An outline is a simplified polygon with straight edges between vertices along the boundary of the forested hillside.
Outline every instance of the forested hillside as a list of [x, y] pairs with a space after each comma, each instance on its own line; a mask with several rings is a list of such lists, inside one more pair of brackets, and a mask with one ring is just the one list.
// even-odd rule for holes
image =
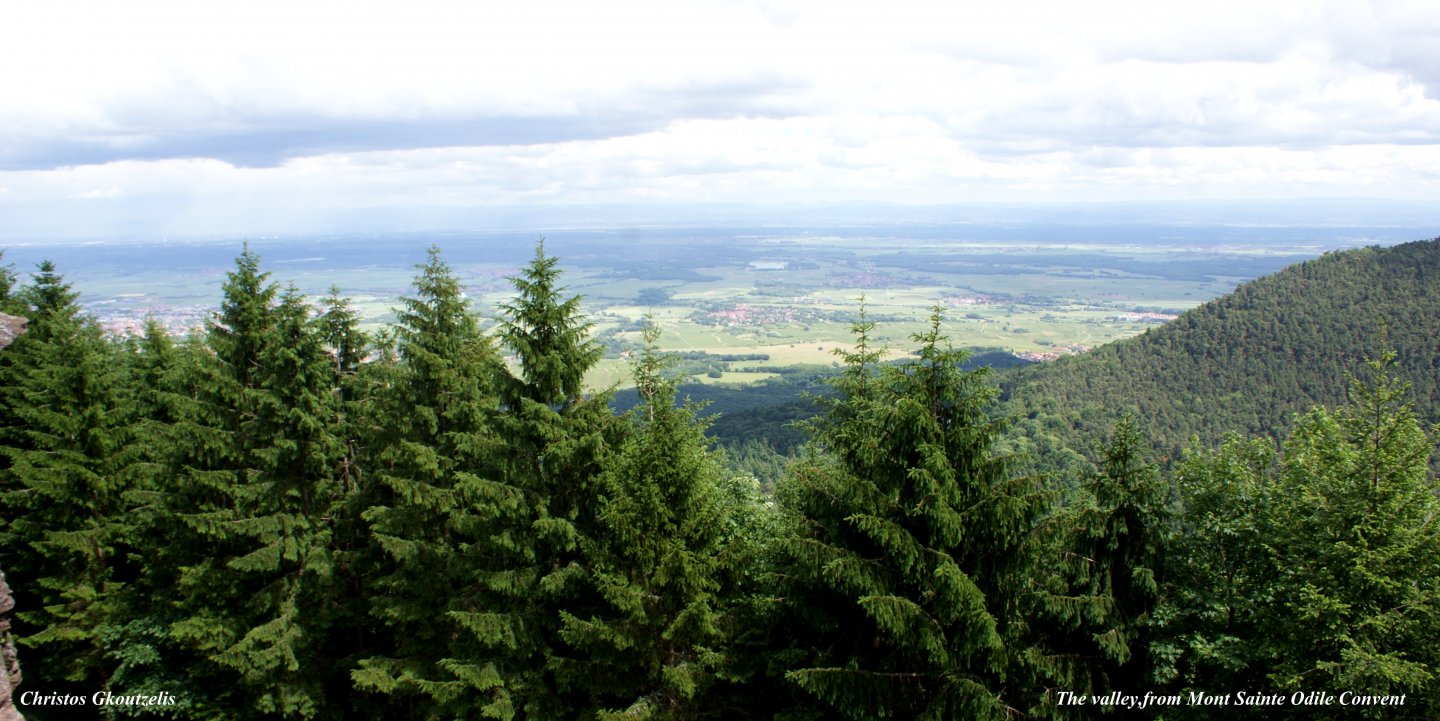
[[1280, 437], [1290, 426], [1292, 416], [1317, 404], [1336, 405], [1346, 400], [1346, 373], [1389, 348], [1396, 352], [1396, 374], [1412, 384], [1411, 393], [1424, 420], [1440, 420], [1440, 239], [1332, 253], [1239, 286], [1233, 293], [1189, 311], [1165, 325], [1087, 353], [1011, 371], [1001, 378], [1010, 411], [1030, 419], [1027, 433], [1056, 436], [1062, 445], [1074, 445], [1110, 426], [1124, 409], [1135, 409], [1143, 427], [1171, 457], [1195, 435], [1207, 446], [1221, 441], [1229, 433]]
[[[142, 338], [105, 337], [49, 262], [23, 282], [0, 268], [0, 311], [28, 318], [27, 330], [0, 352], [0, 567], [14, 591], [22, 709], [32, 721], [149, 716], [189, 719], [830, 720], [1142, 717], [1213, 719], [1216, 709], [1192, 700], [1266, 693], [1285, 701], [1260, 707], [1232, 701], [1226, 718], [1296, 718], [1437, 717], [1440, 700], [1440, 487], [1428, 465], [1436, 444], [1412, 399], [1433, 404], [1434, 384], [1407, 386], [1396, 375], [1437, 361], [1416, 335], [1434, 321], [1435, 242], [1328, 257], [1293, 271], [1288, 299], [1354, 320], [1352, 332], [1310, 328], [1321, 339], [1367, 338], [1366, 324], [1396, 311], [1371, 306], [1386, 297], [1415, 315], [1408, 328], [1395, 326], [1369, 360], [1296, 358], [1296, 386], [1334, 397], [1279, 427], [1237, 413], [1233, 441], [1188, 446], [1175, 464], [1160, 464], [1145, 430], [1186, 417], [1161, 403], [1106, 425], [1086, 407], [1042, 448], [1079, 458], [1062, 473], [1039, 474], [998, 401], [997, 375], [954, 346], [938, 306], [904, 362], [885, 364], [863, 311], [792, 464], [764, 460], [773, 488], [713, 452], [698, 408], [682, 402], [652, 325], [632, 366], [637, 398], [624, 413], [582, 384], [601, 352], [556, 260], [538, 246], [487, 332], [439, 250], [431, 248], [390, 328], [367, 335], [339, 290], [316, 302], [274, 284], [247, 248], [226, 278], [222, 302], [202, 333], [174, 339], [154, 322]], [[1150, 334], [1199, 356], [1246, 359], [1267, 327], [1280, 348], [1310, 348], [1278, 330], [1277, 294], [1248, 289], [1246, 305], [1211, 305], [1176, 328], [1216, 328], [1209, 314], [1246, 318], [1248, 347], [1206, 349], [1177, 330]], [[1022, 423], [1066, 417], [1085, 395], [1059, 385], [1036, 414]], [[1126, 383], [1159, 388], [1172, 371], [1129, 349], [1160, 381], [1135, 372]], [[1335, 286], [1356, 308], [1303, 298]], [[1306, 694], [1332, 694], [1329, 707], [1297, 704]], [[1275, 378], [1286, 375], [1277, 351], [1265, 355]], [[1338, 389], [1321, 391], [1318, 379], [1348, 376]], [[1281, 392], [1249, 383], [1261, 403]], [[1191, 360], [1190, 389], [1207, 369]]]

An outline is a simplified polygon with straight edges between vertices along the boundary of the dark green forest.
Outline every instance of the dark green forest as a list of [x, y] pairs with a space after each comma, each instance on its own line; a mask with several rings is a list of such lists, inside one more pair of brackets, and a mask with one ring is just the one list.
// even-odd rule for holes
[[[30, 720], [147, 716], [192, 719], [802, 719], [1215, 718], [1215, 707], [1188, 703], [1192, 693], [1227, 697], [1226, 718], [1437, 718], [1440, 709], [1440, 492], [1431, 464], [1437, 403], [1440, 241], [1330, 255], [1258, 281], [1144, 336], [1072, 360], [1003, 372], [978, 364], [946, 334], [940, 307], [904, 362], [881, 363], [875, 324], [857, 307], [852, 344], [779, 455], [760, 435], [718, 451], [707, 431], [715, 419], [678, 390], [673, 358], [655, 350], [656, 328], [633, 363], [634, 395], [618, 410], [613, 393], [586, 392], [582, 380], [602, 352], [544, 245], [513, 280], [513, 298], [483, 323], [437, 249], [431, 249], [391, 327], [367, 334], [338, 288], [319, 300], [276, 285], [247, 248], [225, 280], [222, 303], [203, 332], [177, 339], [152, 322], [140, 338], [106, 338], [50, 263], [26, 277], [0, 271], [0, 311], [28, 318], [28, 329], [0, 353], [0, 565], [14, 590], [23, 693], [169, 697], [168, 706], [20, 706]], [[1332, 694], [1332, 705], [1244, 706], [1235, 694]], [[1109, 693], [1177, 699], [1147, 708], [1073, 701]], [[1355, 705], [1357, 696], [1401, 705]]]
[[1440, 239], [1330, 253], [1242, 285], [1234, 292], [1182, 314], [1178, 319], [1132, 338], [1102, 346], [1089, 353], [1017, 369], [1002, 376], [1010, 413], [1027, 418], [1029, 436], [1054, 436], [1063, 445], [1080, 447], [1112, 425], [1123, 410], [1136, 410], [1142, 427], [1170, 459], [1197, 440], [1205, 448], [1221, 443], [1232, 433], [1283, 440], [1299, 416], [1315, 405], [1340, 406], [1350, 390], [1345, 377], [1386, 348], [1396, 351], [1395, 372], [1411, 384], [1409, 397], [1429, 424], [1440, 420]]

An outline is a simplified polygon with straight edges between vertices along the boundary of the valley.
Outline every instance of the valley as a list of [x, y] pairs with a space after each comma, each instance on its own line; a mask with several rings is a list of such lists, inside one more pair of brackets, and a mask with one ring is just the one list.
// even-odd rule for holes
[[640, 327], [648, 314], [662, 326], [661, 348], [691, 354], [686, 370], [697, 383], [746, 384], [771, 378], [783, 367], [832, 365], [833, 351], [846, 345], [863, 296], [868, 318], [882, 322], [879, 340], [900, 355], [936, 303], [946, 308], [946, 330], [961, 346], [1002, 350], [1030, 360], [1051, 360], [1141, 333], [1244, 282], [1330, 250], [1417, 237], [1418, 230], [1405, 228], [1255, 228], [1215, 225], [985, 223], [827, 227], [651, 227], [608, 229], [555, 229], [532, 232], [462, 232], [367, 236], [275, 237], [148, 242], [131, 241], [10, 246], [4, 260], [23, 276], [41, 259], [51, 259], [79, 293], [81, 305], [114, 334], [136, 334], [150, 315], [178, 334], [199, 327], [217, 304], [223, 277], [248, 241], [276, 282], [295, 285], [315, 301], [334, 287], [352, 300], [370, 329], [388, 324], [428, 246], [439, 245], [487, 325], [514, 290], [508, 280], [532, 255], [539, 238], [560, 261], [568, 291], [580, 294], [596, 340], [605, 347], [605, 357], [586, 379], [594, 389], [628, 384], [628, 357], [639, 345]]

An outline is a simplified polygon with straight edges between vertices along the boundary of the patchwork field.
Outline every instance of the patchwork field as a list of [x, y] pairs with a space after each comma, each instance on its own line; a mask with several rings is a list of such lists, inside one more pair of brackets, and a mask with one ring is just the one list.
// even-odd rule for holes
[[[596, 387], [627, 384], [627, 356], [640, 346], [640, 330], [647, 316], [662, 327], [661, 349], [683, 353], [680, 371], [703, 383], [748, 383], [768, 378], [787, 365], [832, 365], [836, 349], [846, 347], [863, 298], [867, 316], [878, 323], [873, 336], [897, 355], [907, 352], [935, 306], [944, 309], [944, 328], [957, 346], [1001, 349], [1035, 359], [1056, 358], [1141, 332], [1246, 281], [1335, 247], [1363, 244], [1355, 238], [1320, 238], [1307, 242], [1248, 241], [1231, 228], [1116, 228], [1108, 234], [1101, 229], [916, 226], [892, 228], [779, 229], [661, 228], [620, 231], [576, 230], [546, 232], [546, 253], [559, 256], [568, 292], [582, 295], [595, 338], [607, 353], [588, 381]], [[273, 238], [251, 242], [275, 280], [317, 298], [335, 287], [355, 304], [371, 329], [393, 322], [395, 309], [428, 245], [439, 246], [488, 326], [513, 290], [508, 280], [533, 256], [539, 234], [458, 233], [442, 235], [351, 238]], [[115, 333], [135, 332], [149, 315], [181, 332], [200, 326], [218, 304], [225, 274], [244, 245], [236, 240], [180, 243], [23, 246], [6, 249], [6, 260], [23, 272], [41, 258], [52, 258], [80, 293], [85, 307]]]

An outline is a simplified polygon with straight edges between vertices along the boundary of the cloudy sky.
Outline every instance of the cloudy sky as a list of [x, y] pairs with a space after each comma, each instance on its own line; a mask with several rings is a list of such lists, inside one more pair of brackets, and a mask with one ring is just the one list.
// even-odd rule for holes
[[379, 218], [398, 227], [439, 227], [476, 209], [623, 205], [1056, 202], [1252, 198], [1378, 198], [1440, 201], [1440, 4], [1433, 1], [1251, 0], [1217, 2], [929, 1], [516, 2], [413, 0], [92, 1], [12, 3], [0, 28], [0, 238], [344, 230]]

